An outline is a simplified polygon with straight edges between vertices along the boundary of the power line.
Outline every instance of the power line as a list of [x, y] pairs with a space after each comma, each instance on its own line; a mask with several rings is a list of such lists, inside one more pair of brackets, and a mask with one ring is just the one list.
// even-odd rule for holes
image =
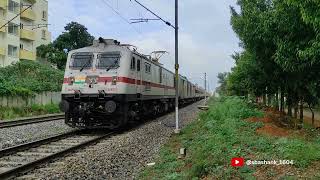
[[128, 21], [130, 20], [128, 20], [119, 12], [114, 8], [105, 0], [100, 0], [105, 4], [115, 13], [123, 20], [131, 26], [137, 33], [142, 35], [142, 33], [135, 28], [134, 29], [134, 25], [133, 27], [130, 22]]
[[18, 14], [15, 16], [10, 20], [0, 27], [0, 29], [1, 29], [10, 23], [15, 19], [20, 16], [21, 16], [21, 14], [29, 9], [33, 6], [33, 5], [34, 4], [30, 5]]
[[133, 0], [140, 5], [142, 7], [155, 16], [162, 21], [167, 25], [172, 27], [172, 28], [176, 29], [177, 28], [170, 23], [170, 22], [165, 20], [155, 13], [148, 8], [137, 0]]
[[143, 18], [139, 18], [137, 19], [129, 19], [132, 21], [131, 24], [139, 23], [143, 22], [156, 21], [161, 19], [153, 19]]
[[[25, 27], [25, 26], [29, 27], [33, 27], [46, 26], [46, 27], [52, 24], [43, 24], [39, 23], [41, 24], [29, 24], [31, 25], [26, 24], [14, 25], [16, 27]], [[11, 25], [5, 25], [7, 26], [3, 26], [5, 27], [9, 27]]]

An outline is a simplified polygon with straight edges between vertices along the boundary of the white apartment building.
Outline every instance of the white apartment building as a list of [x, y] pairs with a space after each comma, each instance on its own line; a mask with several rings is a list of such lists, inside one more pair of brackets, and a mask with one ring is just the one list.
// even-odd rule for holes
[[[19, 61], [21, 59], [36, 60], [36, 48], [43, 44], [49, 44], [51, 41], [51, 34], [48, 30], [48, 0], [0, 0], [0, 27], [10, 20], [17, 16], [21, 11], [23, 13], [3, 28], [0, 29], [0, 67], [3, 67]], [[24, 12], [22, 11], [30, 6], [29, 5], [33, 6]]]

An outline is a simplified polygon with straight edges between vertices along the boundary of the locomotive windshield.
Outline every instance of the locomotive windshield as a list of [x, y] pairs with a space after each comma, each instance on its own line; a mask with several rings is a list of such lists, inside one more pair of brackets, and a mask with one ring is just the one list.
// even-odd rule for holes
[[91, 67], [92, 67], [93, 60], [94, 56], [92, 53], [75, 53], [71, 56], [72, 60], [70, 66], [70, 68], [81, 69], [87, 69]]
[[119, 66], [120, 58], [120, 56], [121, 58], [120, 53], [105, 53], [98, 55], [98, 59], [97, 68], [104, 69], [117, 69]]

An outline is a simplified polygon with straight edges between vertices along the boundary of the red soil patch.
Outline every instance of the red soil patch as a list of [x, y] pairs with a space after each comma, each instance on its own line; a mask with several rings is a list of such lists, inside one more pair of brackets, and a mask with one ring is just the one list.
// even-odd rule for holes
[[258, 129], [255, 131], [259, 134], [274, 136], [281, 137], [286, 137], [290, 135], [290, 130], [284, 128], [280, 126], [277, 112], [270, 108], [271, 109], [266, 109], [265, 116], [266, 117], [260, 118], [254, 117], [246, 119], [246, 121], [251, 122], [262, 122], [264, 123], [264, 127]]
[[252, 122], [256, 122], [271, 123], [273, 121], [270, 117], [256, 118], [258, 117], [254, 117], [246, 119], [246, 121]]
[[286, 137], [290, 135], [289, 130], [287, 130], [283, 128], [281, 128], [271, 124], [266, 124], [265, 126], [261, 128], [256, 131], [258, 134], [271, 135], [271, 136]]

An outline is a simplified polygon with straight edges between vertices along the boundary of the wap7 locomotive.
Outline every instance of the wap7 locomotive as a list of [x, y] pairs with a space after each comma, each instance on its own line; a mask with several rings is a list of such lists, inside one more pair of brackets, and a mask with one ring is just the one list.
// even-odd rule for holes
[[[95, 40], [91, 46], [69, 52], [62, 91], [62, 97], [61, 108], [65, 113], [65, 121], [69, 126], [81, 128], [104, 128], [113, 129], [124, 125], [130, 120], [137, 120], [144, 116], [161, 114], [172, 110], [174, 106], [175, 92], [175, 84], [174, 74], [170, 71], [161, 66], [158, 62], [153, 60], [150, 56], [143, 55], [139, 53], [129, 45], [123, 45], [118, 42], [119, 41], [99, 38], [99, 40]], [[187, 78], [180, 76], [179, 85], [180, 103], [189, 103], [203, 98], [204, 94], [204, 90], [199, 88], [188, 81]]]

